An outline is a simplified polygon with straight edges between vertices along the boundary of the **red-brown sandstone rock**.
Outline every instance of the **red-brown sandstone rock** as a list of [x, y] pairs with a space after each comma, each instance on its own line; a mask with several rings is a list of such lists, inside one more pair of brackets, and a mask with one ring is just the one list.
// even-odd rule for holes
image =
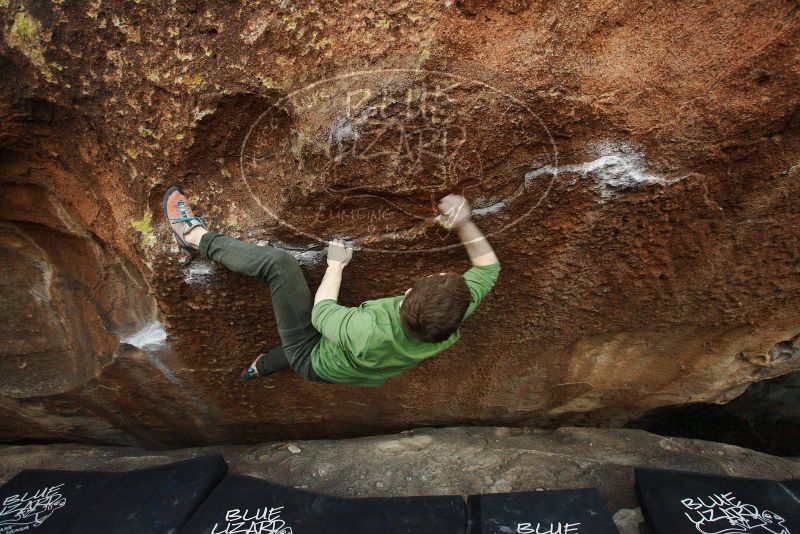
[[[0, 315], [0, 435], [5, 439], [68, 439], [152, 445], [366, 434], [417, 425], [467, 422], [617, 425], [653, 407], [696, 401], [725, 402], [753, 382], [800, 370], [797, 341], [800, 330], [800, 203], [800, 68], [797, 62], [800, 16], [795, 2], [461, 2], [53, 2], [1, 1], [0, 102]], [[403, 291], [417, 276], [469, 265], [455, 240], [426, 223], [436, 197], [460, 190], [472, 198], [503, 264], [500, 283], [476, 315], [465, 324], [460, 345], [376, 390], [309, 384], [286, 372], [265, 383], [240, 384], [236, 372], [255, 354], [278, 342], [266, 287], [200, 261], [186, 268], [158, 213], [162, 191], [171, 183], [181, 183], [216, 230], [251, 240], [271, 240], [299, 255], [313, 288], [323, 273], [322, 240], [337, 234], [353, 238], [361, 249], [346, 272], [341, 301], [351, 304]]]

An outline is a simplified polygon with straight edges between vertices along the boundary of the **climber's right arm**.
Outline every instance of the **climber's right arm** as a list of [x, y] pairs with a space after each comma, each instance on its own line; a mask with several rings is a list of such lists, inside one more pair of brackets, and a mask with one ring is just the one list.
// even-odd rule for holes
[[471, 260], [473, 266], [485, 266], [497, 264], [499, 261], [487, 239], [480, 230], [473, 222], [470, 221], [458, 227], [457, 231], [462, 242]]
[[449, 195], [441, 199], [439, 206], [441, 213], [436, 219], [446, 230], [455, 229], [470, 258], [473, 266], [483, 266], [494, 265], [499, 261], [487, 239], [480, 230], [471, 220], [471, 209], [465, 198], [459, 195]]

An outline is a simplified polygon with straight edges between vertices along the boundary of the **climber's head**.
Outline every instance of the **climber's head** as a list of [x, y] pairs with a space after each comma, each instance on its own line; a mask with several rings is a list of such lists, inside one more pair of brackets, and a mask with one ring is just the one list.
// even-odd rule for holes
[[419, 279], [407, 291], [400, 308], [400, 318], [405, 331], [414, 338], [426, 342], [440, 342], [445, 340], [456, 331], [471, 301], [470, 292], [462, 275], [452, 272], [448, 272]]

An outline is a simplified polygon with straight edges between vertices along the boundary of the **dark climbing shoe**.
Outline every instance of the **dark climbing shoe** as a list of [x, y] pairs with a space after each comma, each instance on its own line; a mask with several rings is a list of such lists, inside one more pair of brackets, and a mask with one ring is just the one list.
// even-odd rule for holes
[[248, 381], [260, 377], [257, 370], [255, 366], [261, 358], [265, 357], [268, 354], [259, 354], [253, 365], [242, 369], [240, 377], [242, 381]]
[[242, 370], [240, 377], [242, 381], [248, 381], [258, 377], [257, 371], [252, 367], [247, 367]]
[[196, 254], [196, 249], [186, 242], [184, 237], [189, 231], [198, 226], [208, 229], [206, 221], [201, 217], [194, 215], [186, 197], [178, 186], [170, 186], [164, 195], [162, 204], [164, 215], [172, 231], [175, 238], [179, 245], [192, 254]]

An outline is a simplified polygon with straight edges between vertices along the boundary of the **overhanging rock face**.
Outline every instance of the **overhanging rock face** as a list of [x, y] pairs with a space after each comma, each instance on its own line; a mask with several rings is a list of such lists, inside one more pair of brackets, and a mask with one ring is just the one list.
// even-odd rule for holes
[[[156, 445], [366, 434], [415, 425], [478, 422], [615, 425], [660, 406], [692, 402], [726, 402], [754, 382], [799, 370], [800, 131], [797, 56], [800, 26], [793, 4], [719, 1], [676, 14], [673, 4], [530, 2], [319, 3], [143, 5], [121, 1], [81, 6], [13, 0], [2, 3], [0, 110], [0, 330], [0, 406], [2, 439], [64, 439]], [[186, 266], [160, 218], [160, 194], [172, 183], [180, 183], [217, 231], [286, 248], [298, 256], [313, 288], [324, 271], [324, 238], [351, 237], [361, 249], [346, 273], [341, 298], [347, 305], [404, 291], [417, 276], [469, 266], [456, 241], [428, 224], [436, 198], [454, 190], [474, 200], [476, 219], [498, 251], [503, 267], [498, 287], [466, 325], [459, 345], [378, 390], [308, 384], [286, 373], [266, 383], [238, 384], [237, 371], [257, 353], [278, 343], [266, 288], [202, 261]]]

